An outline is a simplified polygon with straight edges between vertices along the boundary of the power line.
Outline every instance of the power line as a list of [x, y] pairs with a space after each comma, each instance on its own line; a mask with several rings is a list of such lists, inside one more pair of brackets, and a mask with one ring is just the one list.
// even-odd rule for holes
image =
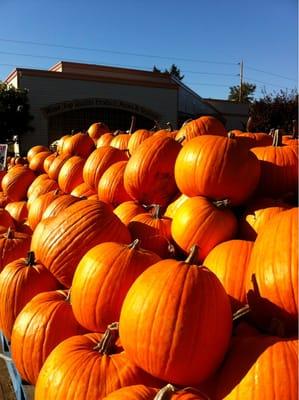
[[289, 80], [294, 81], [298, 82], [297, 81], [297, 80], [274, 73], [265, 71], [251, 67], [246, 65], [246, 69], [247, 68], [251, 70], [263, 73], [274, 76]]
[[275, 84], [268, 82], [266, 82], [258, 80], [252, 78], [246, 77], [246, 79], [254, 82], [261, 83], [265, 85], [267, 85], [279, 87], [280, 87], [281, 89], [282, 85]]
[[184, 58], [180, 57], [163, 56], [157, 55], [152, 55], [139, 53], [135, 53], [119, 51], [110, 50], [97, 48], [90, 48], [74, 46], [46, 43], [29, 41], [25, 41], [8, 39], [0, 38], [0, 41], [17, 43], [26, 44], [37, 45], [51, 47], [70, 49], [84, 51], [104, 52], [106, 53], [124, 55], [153, 58], [158, 59], [166, 59], [183, 61], [192, 62], [205, 63], [214, 64], [233, 65], [237, 65], [237, 63], [217, 61], [204, 60]]

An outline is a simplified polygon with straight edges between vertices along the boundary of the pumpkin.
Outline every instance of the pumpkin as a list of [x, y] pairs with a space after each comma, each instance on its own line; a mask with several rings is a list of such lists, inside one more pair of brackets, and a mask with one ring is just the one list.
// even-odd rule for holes
[[5, 208], [10, 202], [10, 200], [8, 196], [2, 191], [0, 191], [0, 206], [1, 208]]
[[145, 213], [145, 208], [137, 202], [132, 200], [130, 200], [122, 203], [117, 206], [113, 211], [123, 223], [127, 226], [132, 219], [137, 215], [140, 214]]
[[34, 171], [37, 172], [41, 173], [45, 172], [44, 167], [44, 162], [52, 153], [49, 151], [42, 151], [44, 152], [40, 152], [33, 156], [29, 163], [29, 168]]
[[27, 258], [19, 258], [6, 265], [0, 274], [0, 328], [6, 338], [10, 341], [13, 325], [18, 314], [29, 301], [38, 293], [48, 291], [59, 289], [59, 284], [52, 274], [41, 264], [35, 260], [34, 252], [28, 252]]
[[1, 183], [4, 194], [12, 201], [21, 201], [27, 199], [27, 191], [29, 187], [36, 177], [35, 173], [27, 167], [23, 166], [18, 166], [9, 170], [3, 178]]
[[5, 207], [5, 210], [9, 212], [10, 215], [13, 219], [16, 225], [20, 225], [21, 224], [27, 219], [28, 213], [27, 205], [26, 201], [19, 201], [17, 202], [12, 202], [8, 203]]
[[138, 129], [131, 135], [130, 135], [127, 148], [128, 148], [130, 156], [131, 155], [135, 152], [136, 149], [143, 141], [151, 136], [152, 136], [153, 132], [150, 131], [145, 129]]
[[174, 249], [171, 243], [172, 242], [171, 231], [171, 219], [162, 215], [160, 205], [155, 205], [152, 210], [153, 211], [136, 215], [127, 225], [133, 239], [140, 239], [141, 247], [150, 251], [152, 251], [159, 255], [161, 258], [165, 258], [173, 256]]
[[59, 192], [59, 188], [57, 183], [55, 180], [49, 179], [43, 179], [39, 185], [35, 184], [33, 190], [31, 187], [30, 190], [30, 195], [28, 195], [27, 207], [30, 213], [30, 210], [31, 206], [34, 202], [34, 201], [38, 199], [41, 195], [46, 194], [50, 192], [55, 192], [55, 193]]
[[70, 194], [73, 196], [80, 197], [88, 197], [93, 195], [96, 194], [94, 190], [89, 187], [85, 182], [82, 182], [82, 183], [75, 187]]
[[58, 177], [58, 184], [61, 190], [66, 193], [71, 193], [79, 184], [83, 183], [83, 168], [85, 163], [84, 159], [78, 156], [73, 156], [65, 161], [63, 165], [60, 170]]
[[71, 305], [69, 301], [67, 291], [57, 290], [39, 293], [30, 300], [19, 313], [14, 323], [11, 338], [11, 354], [15, 365], [22, 378], [29, 383], [35, 384], [40, 370], [51, 351], [61, 342], [68, 337], [84, 333], [86, 332], [79, 324], [74, 317]]
[[124, 172], [128, 161], [120, 161], [115, 163], [108, 167], [101, 177], [98, 184], [98, 199], [112, 205], [114, 208], [121, 203], [131, 200], [131, 198], [124, 188]]
[[79, 132], [68, 137], [64, 140], [62, 149], [62, 153], [71, 155], [72, 156], [77, 156], [86, 159], [91, 153], [94, 149], [95, 147], [94, 143], [92, 139], [87, 133]]
[[43, 214], [46, 209], [51, 203], [53, 201], [61, 196], [61, 194], [58, 190], [54, 190], [43, 194], [36, 198], [30, 205], [29, 211], [28, 214], [28, 224], [33, 231], [42, 218]]
[[86, 161], [83, 171], [83, 175], [84, 181], [89, 187], [93, 189], [97, 192], [99, 180], [103, 174], [110, 166], [119, 161], [126, 161], [127, 157], [125, 153], [121, 150], [113, 148], [109, 146], [104, 146], [93, 151]]
[[115, 135], [112, 133], [105, 133], [97, 140], [96, 147], [99, 148], [103, 146], [107, 146], [110, 145], [111, 140], [113, 139]]
[[53, 274], [65, 287], [70, 287], [75, 270], [79, 262], [83, 256], [88, 250], [96, 245], [106, 241], [115, 241], [123, 243], [130, 243], [131, 239], [128, 229], [121, 222], [108, 205], [100, 201], [86, 200], [81, 200], [69, 206], [57, 216], [43, 220], [43, 225], [38, 224], [32, 236], [31, 249], [35, 252], [36, 256]]
[[224, 363], [219, 371], [215, 380], [215, 393], [212, 398], [216, 400], [244, 400], [261, 399], [266, 400], [281, 399], [296, 400], [298, 397], [298, 376], [297, 372], [298, 358], [298, 343], [297, 339], [282, 340], [276, 337], [259, 335], [255, 336], [236, 337]]
[[49, 148], [45, 146], [41, 145], [37, 145], [29, 149], [29, 151], [27, 153], [27, 159], [29, 163], [36, 154], [40, 152], [48, 152], [49, 150]]
[[227, 202], [223, 201], [214, 203], [203, 197], [197, 196], [188, 199], [178, 208], [173, 217], [172, 221], [171, 230], [172, 238], [181, 249], [187, 254], [193, 244], [197, 244], [200, 249], [200, 261], [203, 261], [208, 254], [217, 244], [234, 238], [237, 231], [237, 220], [234, 214], [228, 207]]
[[108, 126], [105, 123], [101, 122], [96, 122], [92, 124], [91, 124], [88, 129], [87, 131], [88, 135], [92, 138], [95, 143], [96, 143], [99, 138], [104, 134], [110, 132], [110, 130]]
[[279, 322], [285, 334], [296, 331], [298, 322], [298, 207], [278, 213], [267, 223], [257, 237], [254, 245], [248, 268], [248, 273], [246, 282], [247, 298], [256, 322], [262, 328], [267, 330], [271, 329], [271, 324]]
[[243, 132], [239, 133], [234, 130], [231, 132], [235, 133], [235, 136], [238, 137], [245, 142], [247, 139], [247, 143], [251, 143], [249, 147], [256, 147], [267, 146], [271, 145], [273, 140], [272, 136], [266, 133], [259, 132], [255, 133], [249, 132]]
[[63, 135], [58, 141], [56, 148], [56, 150], [60, 156], [62, 154], [64, 143], [70, 136], [71, 138], [71, 135]]
[[71, 298], [71, 302], [75, 316], [79, 323], [87, 329], [94, 332], [103, 332], [110, 323], [119, 319], [122, 304], [127, 292], [134, 281], [146, 268], [160, 260], [159, 256], [149, 251], [139, 248], [139, 241], [137, 238], [132, 244], [126, 245], [120, 243], [110, 242], [106, 242], [98, 245], [89, 250], [83, 257], [79, 263], [74, 275], [72, 283]]
[[213, 200], [219, 200], [228, 199], [232, 205], [241, 205], [253, 194], [259, 182], [260, 172], [260, 165], [259, 161], [247, 147], [242, 145], [233, 136], [225, 137], [214, 135], [202, 135], [191, 140], [183, 147], [178, 156], [175, 165], [175, 179], [181, 193], [191, 197], [200, 195], [207, 197]]
[[251, 152], [255, 154], [260, 161], [261, 169], [261, 173], [258, 190], [260, 194], [277, 197], [286, 193], [291, 192], [298, 193], [298, 148], [295, 146], [282, 145], [281, 138], [281, 133], [277, 130], [276, 130], [272, 146], [251, 148]]
[[177, 192], [177, 188], [174, 177], [174, 166], [176, 158], [181, 148], [180, 144], [170, 137], [161, 136], [155, 137], [153, 136], [143, 141], [128, 161], [124, 175], [124, 187], [133, 200], [137, 200], [140, 203], [148, 205], [151, 204], [159, 204], [164, 207]]
[[15, 227], [14, 221], [12, 217], [8, 211], [3, 208], [0, 208], [0, 226], [6, 228], [5, 230], [10, 227], [13, 228]]
[[177, 133], [175, 139], [184, 139], [183, 144], [187, 143], [187, 142], [195, 137], [203, 135], [211, 135], [226, 136], [226, 130], [223, 124], [216, 118], [212, 116], [202, 116], [194, 120], [187, 120], [182, 126]]
[[49, 170], [50, 167], [53, 161], [57, 158], [58, 154], [59, 153], [52, 153], [46, 158], [45, 158], [43, 166], [43, 171], [48, 174]]
[[55, 157], [55, 158], [52, 162], [49, 168], [48, 173], [49, 178], [56, 180], [58, 179], [58, 177], [60, 170], [65, 162], [72, 157], [68, 154], [59, 154], [59, 155]]
[[52, 201], [47, 207], [44, 212], [41, 219], [45, 219], [50, 217], [54, 217], [58, 215], [69, 206], [74, 203], [80, 200], [80, 198], [73, 196], [69, 194], [64, 194], [66, 195], [61, 195]]
[[173, 201], [168, 205], [164, 214], [166, 217], [173, 218], [174, 215], [176, 211], [188, 198], [189, 197], [183, 194], [179, 194], [174, 201]]
[[37, 187], [43, 184], [44, 180], [48, 180], [49, 178], [49, 176], [45, 173], [43, 174], [41, 174], [36, 177], [28, 188], [27, 193], [27, 197], [30, 197], [32, 193], [36, 190]]
[[192, 252], [185, 262], [169, 259], [160, 261], [148, 268], [138, 277], [129, 290], [122, 306], [120, 318], [120, 338], [125, 351], [130, 359], [144, 370], [160, 379], [181, 385], [187, 385], [200, 384], [216, 371], [222, 362], [229, 345], [232, 326], [232, 317], [229, 299], [217, 276], [206, 268], [195, 263], [196, 247], [193, 246]]
[[128, 149], [128, 145], [131, 135], [127, 133], [123, 132], [121, 132], [119, 133], [113, 137], [109, 144], [112, 147], [122, 150], [126, 150]]
[[213, 272], [216, 274], [230, 298], [233, 312], [245, 305], [247, 301], [246, 296], [246, 284], [247, 270], [254, 242], [242, 240], [230, 240], [221, 243], [214, 247], [209, 253], [205, 259], [203, 264]]
[[94, 333], [68, 338], [57, 346], [49, 356], [40, 372], [35, 389], [35, 400], [98, 400], [103, 398], [109, 393], [127, 385], [142, 384], [157, 385], [157, 381], [143, 371], [130, 361], [117, 343], [115, 344], [117, 334], [115, 333], [117, 324], [112, 324], [108, 328], [104, 336], [99, 333]]
[[128, 386], [117, 390], [107, 396], [102, 400], [171, 400], [209, 400], [209, 397], [199, 390], [195, 388], [190, 387], [184, 388], [177, 388], [170, 384], [168, 384], [161, 389], [157, 389], [143, 385], [138, 385]]
[[257, 198], [251, 201], [247, 206], [240, 220], [239, 225], [239, 236], [244, 239], [254, 241], [259, 233], [271, 218], [277, 214], [292, 207], [282, 200], [263, 197], [264, 198]]
[[9, 263], [13, 261], [18, 258], [25, 257], [30, 247], [31, 237], [28, 235], [23, 233], [17, 232], [10, 228], [5, 232], [0, 233], [0, 273], [4, 267]]

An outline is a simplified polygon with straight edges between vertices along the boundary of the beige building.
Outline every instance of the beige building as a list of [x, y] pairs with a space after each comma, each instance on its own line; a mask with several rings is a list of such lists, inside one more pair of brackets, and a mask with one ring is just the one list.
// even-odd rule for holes
[[[113, 130], [120, 129], [125, 131], [129, 128], [132, 114], [136, 116], [136, 128], [152, 128], [157, 120], [163, 128], [169, 121], [174, 128], [179, 128], [186, 119], [198, 117], [202, 115], [213, 115], [230, 126], [231, 112], [226, 116], [226, 109], [220, 110], [218, 101], [206, 101], [176, 78], [167, 74], [129, 69], [60, 61], [48, 70], [44, 70], [17, 68], [4, 81], [20, 89], [27, 89], [30, 106], [30, 111], [33, 116], [32, 124], [34, 131], [21, 137], [21, 148], [23, 152], [33, 145], [40, 144], [48, 145], [62, 135], [70, 133], [72, 129], [86, 130], [93, 122], [100, 121], [104, 122]], [[238, 129], [242, 126], [233, 126]]]

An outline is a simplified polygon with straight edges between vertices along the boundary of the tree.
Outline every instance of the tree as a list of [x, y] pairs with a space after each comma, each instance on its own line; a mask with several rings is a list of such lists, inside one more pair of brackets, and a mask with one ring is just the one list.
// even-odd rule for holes
[[246, 103], [250, 103], [252, 102], [254, 97], [253, 94], [254, 93], [256, 89], [256, 85], [248, 83], [249, 82], [243, 82], [242, 86], [242, 90], [241, 99], [240, 98], [240, 85], [230, 87], [230, 92], [228, 96], [228, 100], [237, 102]]
[[291, 90], [281, 90], [277, 92], [267, 94], [264, 90], [263, 93], [263, 97], [258, 100], [255, 100], [250, 106], [250, 115], [252, 119], [253, 131], [268, 132], [272, 129], [282, 128], [285, 132], [292, 133], [293, 125], [297, 125], [294, 121], [298, 120], [298, 96], [296, 88]]
[[18, 135], [23, 134], [31, 130], [30, 122], [32, 118], [29, 111], [29, 104], [27, 92], [26, 90], [17, 89], [11, 85], [7, 85], [5, 82], [0, 82], [0, 143], [5, 143], [6, 139], [11, 139], [13, 135]]
[[157, 72], [166, 74], [170, 74], [170, 75], [174, 76], [180, 80], [183, 80], [184, 76], [185, 75], [181, 75], [181, 72], [179, 68], [174, 64], [172, 64], [170, 68], [163, 71], [162, 71], [154, 65], [153, 70], [153, 72]]

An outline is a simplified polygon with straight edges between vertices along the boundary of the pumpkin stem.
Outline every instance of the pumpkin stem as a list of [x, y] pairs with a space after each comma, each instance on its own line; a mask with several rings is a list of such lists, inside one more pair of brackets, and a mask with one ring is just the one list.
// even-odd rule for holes
[[100, 354], [105, 355], [103, 354], [107, 355], [111, 354], [112, 351], [118, 337], [119, 324], [118, 322], [114, 322], [108, 326], [101, 340], [94, 348], [94, 350], [97, 350]]
[[153, 204], [153, 209], [152, 214], [155, 219], [161, 219], [162, 215], [161, 209], [161, 205], [157, 204], [155, 204], [154, 206]]
[[14, 230], [10, 227], [9, 227], [5, 235], [7, 239], [13, 239], [14, 237]]
[[27, 254], [27, 258], [25, 262], [26, 266], [31, 266], [35, 265], [36, 261], [35, 263], [35, 255], [33, 251], [29, 251]]
[[67, 293], [67, 295], [65, 300], [66, 302], [70, 302], [71, 292], [71, 288], [70, 288]]
[[185, 259], [185, 263], [192, 264], [194, 264], [198, 261], [199, 247], [195, 244], [191, 247], [190, 252], [186, 260]]
[[227, 137], [230, 139], [234, 139], [235, 138], [235, 134], [233, 132], [229, 131], [227, 134]]
[[166, 123], [167, 127], [167, 131], [168, 129], [171, 133], [173, 131], [173, 127], [171, 123], [169, 122]]
[[233, 322], [236, 321], [237, 321], [243, 317], [243, 316], [249, 314], [251, 310], [249, 305], [245, 305], [245, 306], [236, 311], [233, 315]]
[[116, 130], [111, 134], [115, 137], [120, 134], [120, 130]]
[[277, 147], [282, 146], [282, 131], [280, 129], [276, 129], [274, 133], [274, 135], [272, 145], [273, 146]]
[[184, 136], [180, 137], [179, 139], [175, 140], [180, 144], [184, 141], [186, 137]]
[[129, 130], [129, 132], [127, 133], [131, 134], [133, 134], [131, 133], [135, 130], [136, 122], [136, 117], [133, 115], [131, 118], [131, 122]]
[[161, 389], [159, 391], [154, 398], [154, 400], [169, 400], [170, 398], [170, 394], [174, 393], [176, 392], [176, 388], [171, 384], [168, 384]]
[[137, 248], [138, 250], [140, 243], [140, 239], [136, 238], [138, 239], [135, 239], [132, 243], [127, 246], [129, 249], [135, 249]]
[[230, 200], [228, 199], [223, 199], [225, 200], [220, 200], [212, 202], [214, 205], [216, 207], [220, 209], [224, 209], [228, 207], [230, 204]]
[[257, 275], [253, 274], [252, 273], [251, 280], [253, 286], [253, 290], [256, 296], [257, 295], [259, 297], [261, 297], [257, 281], [256, 276]]

